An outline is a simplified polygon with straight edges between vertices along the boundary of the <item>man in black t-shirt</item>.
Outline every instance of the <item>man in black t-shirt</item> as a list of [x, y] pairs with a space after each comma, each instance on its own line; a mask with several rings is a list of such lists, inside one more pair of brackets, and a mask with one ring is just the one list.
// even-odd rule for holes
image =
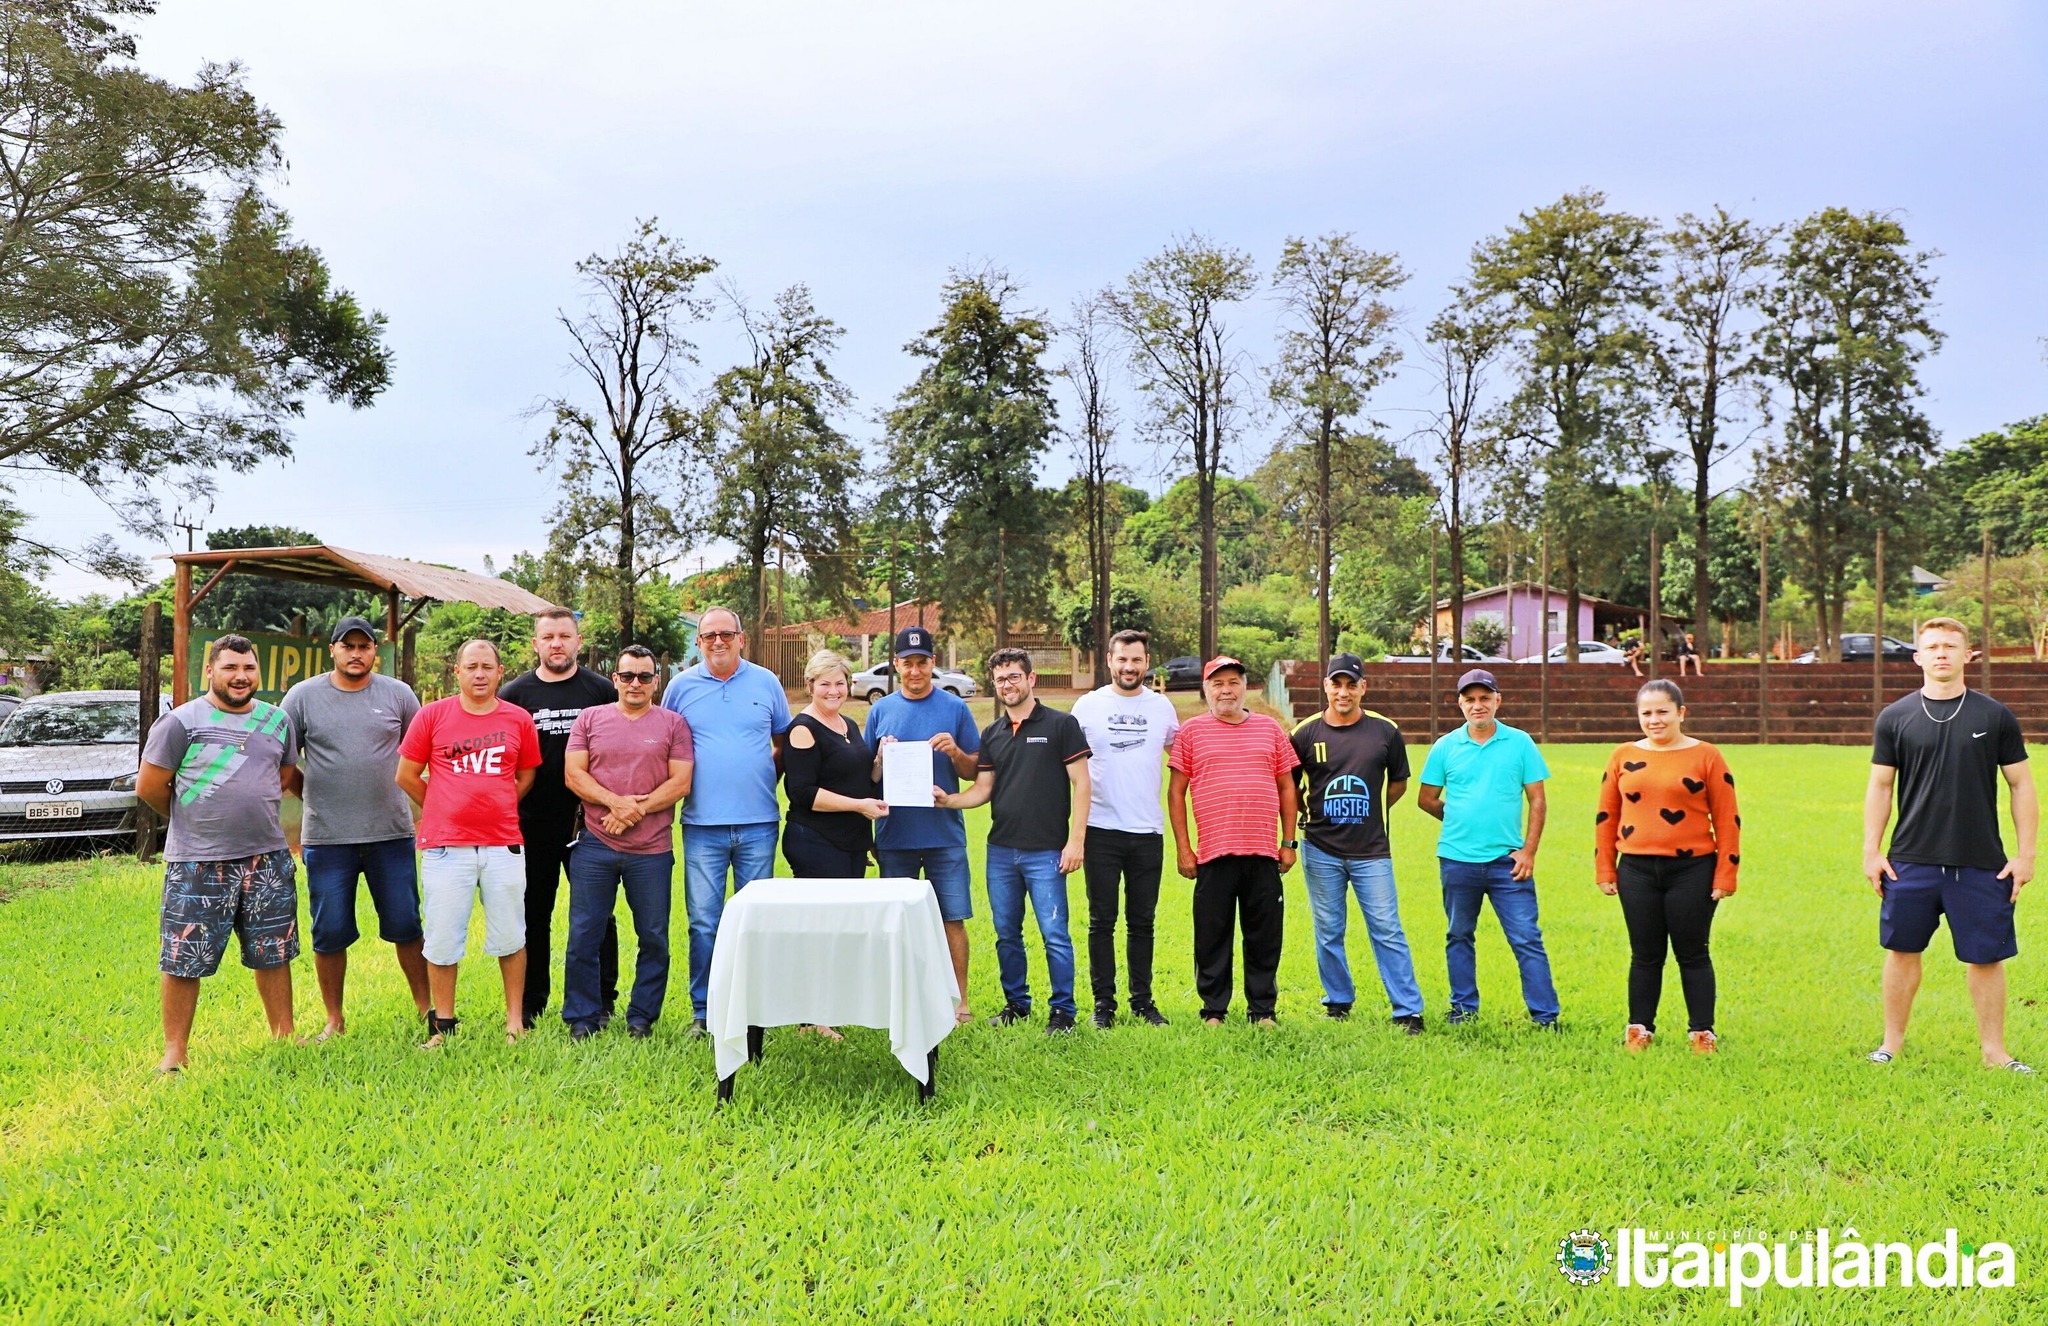
[[1066, 712], [1051, 709], [1034, 699], [1035, 672], [1029, 654], [1020, 649], [1004, 648], [991, 655], [988, 669], [1001, 709], [981, 735], [978, 776], [970, 789], [952, 794], [934, 787], [935, 802], [954, 811], [993, 802], [985, 875], [1006, 1007], [989, 1021], [1003, 1027], [1028, 1019], [1031, 1003], [1022, 930], [1024, 901], [1028, 894], [1046, 952], [1050, 993], [1047, 1033], [1071, 1031], [1075, 1024], [1075, 958], [1069, 930], [1066, 875], [1082, 867], [1091, 792], [1087, 740], [1079, 722]]
[[[1963, 677], [1969, 654], [1967, 631], [1953, 618], [1934, 618], [1919, 627], [1916, 657], [1925, 679], [1922, 687], [1886, 708], [1877, 719], [1865, 809], [1864, 874], [1881, 899], [1880, 944], [1887, 950], [1883, 979], [1884, 1044], [1866, 1057], [1887, 1064], [1900, 1052], [1922, 973], [1921, 956], [1945, 915], [1957, 959], [1964, 962], [1985, 1064], [2027, 1074], [2033, 1071], [2005, 1050], [2006, 986], [2003, 962], [2017, 954], [2014, 905], [2034, 870], [2038, 808], [2021, 730], [2011, 710], [1982, 693], [1967, 690]], [[2017, 850], [2007, 857], [1997, 826], [1997, 781], [2002, 774], [2010, 790]], [[1899, 818], [1887, 852], [1882, 844], [1896, 788]]]
[[[543, 761], [531, 789], [518, 805], [526, 880], [525, 905], [528, 961], [526, 967], [523, 1012], [528, 1030], [537, 1025], [551, 993], [551, 925], [568, 848], [581, 826], [580, 801], [566, 788], [564, 768], [569, 735], [576, 718], [585, 708], [616, 703], [619, 697], [612, 681], [578, 664], [582, 641], [575, 615], [559, 608], [536, 615], [533, 642], [537, 667], [503, 684], [498, 697], [529, 712], [538, 732]], [[618, 952], [616, 919], [610, 918], [600, 948], [601, 1026], [610, 1020], [617, 996]]]
[[1361, 660], [1354, 654], [1338, 654], [1328, 661], [1324, 686], [1327, 709], [1297, 724], [1290, 739], [1300, 763], [1296, 777], [1305, 786], [1303, 872], [1309, 896], [1326, 1012], [1331, 1018], [1348, 1018], [1356, 997], [1345, 949], [1348, 891], [1356, 892], [1395, 1022], [1412, 1035], [1423, 1031], [1422, 1000], [1399, 914], [1386, 816], [1405, 791], [1410, 771], [1403, 738], [1393, 720], [1363, 707], [1364, 681]]

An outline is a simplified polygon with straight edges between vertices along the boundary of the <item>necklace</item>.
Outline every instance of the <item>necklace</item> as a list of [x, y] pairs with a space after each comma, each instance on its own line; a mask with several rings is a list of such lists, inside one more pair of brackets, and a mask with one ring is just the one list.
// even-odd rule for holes
[[1966, 702], [1968, 693], [1967, 688], [1963, 695], [1958, 697], [1956, 709], [1945, 718], [1936, 718], [1928, 708], [1924, 692], [1920, 697], [1920, 703], [1923, 711], [1930, 721], [1938, 725], [1949, 723], [1955, 719]]

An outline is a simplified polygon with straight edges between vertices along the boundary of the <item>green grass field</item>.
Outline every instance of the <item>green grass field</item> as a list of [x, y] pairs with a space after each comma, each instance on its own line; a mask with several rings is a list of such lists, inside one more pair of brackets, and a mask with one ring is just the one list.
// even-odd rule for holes
[[[1279, 1029], [1202, 1028], [1194, 1018], [1187, 882], [1170, 877], [1161, 906], [1159, 997], [1173, 1024], [1049, 1038], [1030, 1028], [967, 1027], [944, 1046], [939, 1099], [921, 1108], [879, 1032], [853, 1031], [843, 1047], [771, 1032], [767, 1060], [742, 1074], [736, 1104], [714, 1115], [711, 1055], [673, 1016], [644, 1044], [618, 1033], [572, 1047], [557, 1019], [516, 1049], [494, 1034], [495, 973], [473, 960], [462, 977], [467, 1037], [427, 1055], [388, 949], [357, 947], [348, 1037], [323, 1047], [267, 1044], [250, 980], [231, 959], [203, 995], [190, 1072], [156, 1079], [156, 871], [113, 860], [0, 865], [0, 1318], [34, 1321], [1162, 1321], [1611, 1321], [1992, 1322], [2048, 1319], [2048, 1182], [2036, 1154], [2048, 1117], [2043, 1081], [1979, 1070], [1961, 973], [1937, 936], [1908, 1054], [1886, 1069], [1861, 1062], [1880, 1032], [1875, 902], [1856, 873], [1864, 751], [1814, 747], [1731, 748], [1748, 826], [1743, 887], [1718, 918], [1722, 1054], [1697, 1060], [1672, 1036], [1638, 1059], [1620, 1052], [1627, 948], [1617, 905], [1590, 886], [1591, 799], [1606, 748], [1551, 747], [1553, 825], [1539, 862], [1545, 929], [1565, 1009], [1563, 1037], [1532, 1032], [1521, 1011], [1512, 961], [1489, 914], [1481, 933], [1482, 1022], [1448, 1029], [1432, 827], [1409, 803], [1394, 812], [1404, 910], [1432, 1025], [1413, 1040], [1387, 1027], [1361, 922], [1350, 929], [1361, 1016], [1343, 1025], [1322, 1018], [1299, 875], [1291, 876]], [[2003, 1240], [2017, 1249], [2017, 1289], [1759, 1289], [1739, 1311], [1717, 1290], [1574, 1288], [1552, 1263], [1561, 1236], [1627, 1225], [1774, 1240], [1822, 1226], [1880, 1241]], [[2012, 966], [2012, 1048], [2048, 1069], [2037, 902], [2021, 908], [2023, 957]], [[992, 934], [975, 918], [975, 1008], [997, 1008]], [[300, 1026], [319, 1025], [310, 960], [295, 972]], [[1674, 972], [1667, 975], [1666, 1028], [1684, 1026]], [[1075, 882], [1077, 947], [1086, 906]]]

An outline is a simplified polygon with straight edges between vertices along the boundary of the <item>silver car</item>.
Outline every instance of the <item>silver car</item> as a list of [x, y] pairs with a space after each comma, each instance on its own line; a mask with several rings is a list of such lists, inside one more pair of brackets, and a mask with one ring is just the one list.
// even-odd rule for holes
[[0, 841], [135, 833], [138, 802], [135, 790], [139, 766], [139, 693], [135, 691], [86, 691], [33, 696], [0, 722]]
[[[886, 661], [852, 676], [849, 691], [851, 698], [873, 701], [890, 692], [892, 663]], [[977, 693], [978, 685], [974, 678], [965, 672], [935, 665], [933, 672], [933, 684], [936, 689], [943, 690], [963, 699], [973, 698]]]

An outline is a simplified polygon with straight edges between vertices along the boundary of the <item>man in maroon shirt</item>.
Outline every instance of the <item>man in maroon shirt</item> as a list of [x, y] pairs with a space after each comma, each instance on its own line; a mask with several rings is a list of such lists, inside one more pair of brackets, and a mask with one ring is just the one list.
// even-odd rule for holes
[[[1233, 919], [1241, 925], [1245, 949], [1244, 976], [1248, 1020], [1261, 1026], [1274, 1024], [1284, 916], [1280, 876], [1294, 865], [1298, 843], [1291, 837], [1299, 808], [1293, 773], [1299, 762], [1286, 733], [1274, 719], [1245, 710], [1246, 672], [1239, 660], [1220, 655], [1204, 666], [1204, 689], [1210, 711], [1183, 724], [1169, 758], [1168, 809], [1181, 876], [1195, 880], [1193, 912], [1197, 985], [1205, 1024], [1222, 1025], [1232, 991]], [[1191, 843], [1187, 807], [1192, 794], [1196, 835]]]

